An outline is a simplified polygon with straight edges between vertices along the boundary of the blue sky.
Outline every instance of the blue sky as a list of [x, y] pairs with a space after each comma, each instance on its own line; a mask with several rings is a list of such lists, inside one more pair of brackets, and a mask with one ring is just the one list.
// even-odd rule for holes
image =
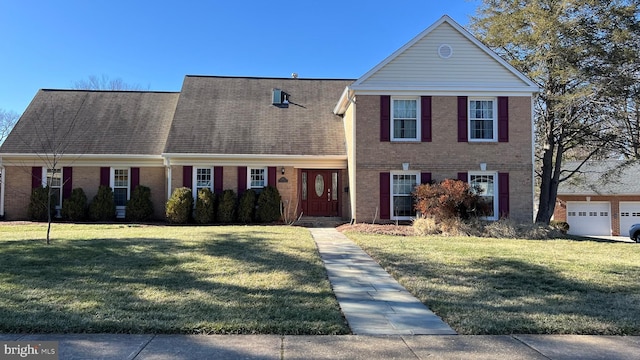
[[74, 82], [85, 79], [92, 75], [116, 78], [156, 91], [179, 91], [185, 75], [202, 75], [288, 77], [294, 71], [302, 78], [358, 78], [446, 13], [465, 27], [479, 5], [479, 0], [428, 0], [385, 2], [374, 0], [271, 1], [113, 0], [0, 0], [0, 109], [22, 113], [38, 90], [42, 88], [71, 88]]

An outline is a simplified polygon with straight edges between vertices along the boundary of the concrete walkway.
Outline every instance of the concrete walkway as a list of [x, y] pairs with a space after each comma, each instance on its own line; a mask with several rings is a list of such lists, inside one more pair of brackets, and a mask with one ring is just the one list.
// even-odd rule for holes
[[457, 333], [398, 283], [376, 262], [359, 247], [345, 236], [334, 228], [309, 228], [326, 268], [329, 280], [344, 315], [353, 333], [357, 335], [432, 335], [455, 334]]
[[268, 335], [171, 335], [83, 334], [0, 334], [0, 359], [9, 359], [3, 353], [4, 345], [9, 341], [26, 342], [34, 346], [45, 341], [57, 342], [59, 360], [90, 360], [94, 359], [117, 360], [137, 360], [272, 359], [276, 360], [291, 359], [361, 359], [366, 360], [389, 359], [437, 359], [500, 360], [539, 359], [568, 360], [572, 359], [591, 360], [640, 360], [640, 337], [565, 335], [539, 335], [485, 336], [448, 335], [426, 336], [290, 336]]

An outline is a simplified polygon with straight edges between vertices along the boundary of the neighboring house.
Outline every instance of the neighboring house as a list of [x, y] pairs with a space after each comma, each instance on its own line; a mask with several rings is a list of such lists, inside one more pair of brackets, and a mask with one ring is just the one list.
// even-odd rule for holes
[[[573, 178], [560, 184], [554, 214], [554, 220], [565, 221], [570, 225], [569, 234], [578, 235], [614, 235], [628, 236], [628, 230], [631, 225], [640, 222], [640, 183], [637, 178], [640, 173], [640, 164], [621, 167], [623, 161], [611, 160], [605, 161], [587, 161]], [[580, 162], [569, 162], [563, 166], [563, 170], [570, 171], [575, 170]]]
[[[508, 216], [520, 222], [533, 220], [533, 145], [532, 96], [539, 88], [446, 15], [357, 80], [186, 76], [180, 93], [40, 90], [0, 150], [5, 199], [0, 199], [0, 216], [6, 212], [6, 219], [25, 218], [31, 187], [41, 186], [48, 176], [57, 179], [61, 200], [70, 193], [71, 188], [82, 187], [91, 199], [101, 184], [113, 187], [122, 217], [123, 205], [137, 183], [151, 187], [157, 217], [163, 217], [164, 204], [174, 189], [185, 186], [196, 190], [205, 186], [218, 193], [227, 188], [242, 194], [246, 189], [277, 185], [289, 215], [336, 216], [360, 222], [406, 220], [415, 216], [410, 192], [420, 183], [456, 177], [484, 190], [481, 195], [494, 206], [490, 219]], [[46, 152], [43, 131], [54, 120], [60, 135], [72, 125], [71, 145], [65, 148], [61, 175], [48, 170], [38, 155]]]

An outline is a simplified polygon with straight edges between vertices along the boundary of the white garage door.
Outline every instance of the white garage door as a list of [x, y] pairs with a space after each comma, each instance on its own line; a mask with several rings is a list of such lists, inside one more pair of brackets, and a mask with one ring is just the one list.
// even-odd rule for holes
[[611, 227], [610, 202], [567, 202], [567, 221], [570, 225], [569, 234], [576, 235], [611, 235]]
[[628, 231], [631, 225], [638, 223], [640, 223], [640, 202], [620, 202], [620, 236], [628, 236], [629, 232]]

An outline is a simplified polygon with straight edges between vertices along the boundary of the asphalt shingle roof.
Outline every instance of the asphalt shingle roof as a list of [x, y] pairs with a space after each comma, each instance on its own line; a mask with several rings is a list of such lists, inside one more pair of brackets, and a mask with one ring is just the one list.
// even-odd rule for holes
[[[169, 153], [283, 155], [346, 155], [345, 135], [342, 119], [332, 112], [343, 91], [354, 80], [270, 78], [192, 76], [187, 76], [184, 81], [174, 118], [164, 152]], [[272, 105], [272, 91], [275, 87], [289, 94], [289, 108], [282, 108]]]
[[125, 154], [160, 155], [165, 145], [178, 99], [180, 93], [116, 91], [52, 90], [40, 90], [36, 95], [0, 149], [1, 153], [51, 153], [54, 148], [61, 146], [59, 152], [66, 154]]
[[[625, 162], [616, 160], [604, 160], [602, 161], [589, 161], [584, 164], [575, 176], [559, 184], [558, 194], [563, 195], [570, 195], [574, 194], [587, 195], [640, 195], [640, 161], [633, 164], [625, 164]], [[575, 170], [578, 166], [580, 162], [567, 162], [563, 167], [564, 171]]]

